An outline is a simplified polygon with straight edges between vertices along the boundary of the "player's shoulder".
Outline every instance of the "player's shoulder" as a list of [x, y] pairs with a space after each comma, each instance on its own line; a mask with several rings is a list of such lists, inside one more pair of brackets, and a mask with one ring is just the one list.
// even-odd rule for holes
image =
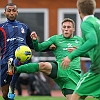
[[8, 26], [7, 25], [7, 20], [6, 22], [0, 23], [0, 27]]
[[19, 25], [21, 25], [25, 27], [28, 27], [28, 25], [19, 21], [17, 21]]
[[83, 37], [77, 36], [75, 34], [74, 38], [81, 38]]
[[62, 34], [56, 34], [50, 37], [54, 39], [56, 39], [54, 40], [61, 38], [62, 38]]
[[83, 41], [83, 38], [79, 36], [74, 36], [73, 38]]

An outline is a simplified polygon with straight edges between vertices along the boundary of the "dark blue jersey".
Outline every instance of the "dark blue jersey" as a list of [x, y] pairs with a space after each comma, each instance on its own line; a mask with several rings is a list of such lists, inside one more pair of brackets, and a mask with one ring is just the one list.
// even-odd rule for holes
[[12, 22], [8, 20], [7, 21], [1, 24], [0, 25], [0, 41], [1, 55], [1, 59], [3, 63], [6, 62], [8, 62], [8, 59], [11, 58], [15, 58], [14, 54], [17, 47], [23, 45], [28, 45], [32, 50], [33, 48], [32, 39], [30, 37], [31, 32], [27, 25], [18, 21], [14, 20], [16, 21]]

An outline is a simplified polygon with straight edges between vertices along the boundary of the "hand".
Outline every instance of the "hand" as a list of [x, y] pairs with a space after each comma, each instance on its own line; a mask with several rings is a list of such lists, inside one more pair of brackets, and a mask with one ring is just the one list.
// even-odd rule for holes
[[56, 48], [57, 47], [53, 44], [48, 48], [51, 50], [55, 50]]
[[30, 36], [33, 40], [36, 40], [38, 38], [36, 33], [37, 32], [33, 31]]
[[68, 57], [65, 57], [62, 61], [61, 65], [62, 69], [66, 69], [69, 65], [71, 61]]

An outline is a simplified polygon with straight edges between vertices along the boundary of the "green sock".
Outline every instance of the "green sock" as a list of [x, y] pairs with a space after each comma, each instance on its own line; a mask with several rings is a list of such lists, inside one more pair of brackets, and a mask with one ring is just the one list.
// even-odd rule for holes
[[32, 73], [40, 71], [39, 70], [39, 64], [37, 63], [30, 63], [26, 64], [16, 67], [15, 72], [16, 73]]

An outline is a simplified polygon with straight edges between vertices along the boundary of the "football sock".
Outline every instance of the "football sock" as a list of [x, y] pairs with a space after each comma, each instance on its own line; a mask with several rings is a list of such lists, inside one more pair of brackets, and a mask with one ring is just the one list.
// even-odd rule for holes
[[30, 63], [26, 64], [19, 66], [15, 68], [15, 73], [32, 73], [40, 71], [39, 70], [39, 64], [37, 63]]

